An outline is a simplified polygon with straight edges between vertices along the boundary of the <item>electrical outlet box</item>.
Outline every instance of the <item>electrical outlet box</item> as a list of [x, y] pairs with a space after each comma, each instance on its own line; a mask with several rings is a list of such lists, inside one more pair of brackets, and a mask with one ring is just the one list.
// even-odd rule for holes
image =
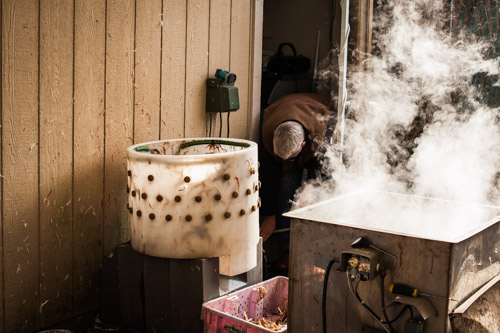
[[380, 252], [371, 249], [359, 248], [353, 248], [346, 251], [341, 251], [341, 262], [338, 271], [343, 272], [349, 271], [351, 278], [359, 277], [363, 281], [371, 280], [376, 276], [380, 268]]
[[232, 112], [238, 110], [240, 106], [239, 101], [238, 88], [226, 82], [222, 79], [218, 78], [208, 78], [207, 83], [206, 111], [210, 113], [227, 112]]

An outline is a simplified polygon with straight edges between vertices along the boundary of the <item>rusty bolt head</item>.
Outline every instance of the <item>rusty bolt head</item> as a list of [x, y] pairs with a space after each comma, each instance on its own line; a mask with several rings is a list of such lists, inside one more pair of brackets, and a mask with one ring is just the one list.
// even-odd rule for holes
[[165, 221], [171, 221], [172, 220], [172, 216], [170, 215], [166, 215], [165, 219], [167, 220]]
[[146, 193], [142, 193], [141, 195], [142, 199], [147, 199], [147, 194]]
[[129, 210], [130, 214], [133, 214], [133, 210], [130, 206]]
[[188, 223], [189, 222], [192, 220], [192, 216], [190, 215], [186, 215], [185, 219]]
[[156, 198], [157, 201], [160, 202], [164, 199], [163, 198], [161, 195], [158, 195]]
[[132, 175], [131, 170], [128, 170], [127, 173], [129, 177]]
[[214, 197], [214, 199], [218, 201], [221, 200], [221, 195], [220, 194], [216, 194]]
[[246, 191], [246, 195], [251, 195], [251, 189], [247, 189]]
[[202, 197], [200, 196], [196, 196], [195, 199], [196, 202], [201, 202], [202, 201]]
[[227, 219], [231, 217], [231, 213], [229, 212], [225, 212], [224, 215], [225, 218]]
[[181, 201], [181, 197], [179, 196], [175, 196], [174, 200], [177, 202], [180, 202]]
[[243, 209], [240, 210], [240, 215], [243, 216], [246, 214], [245, 210]]
[[155, 219], [155, 214], [151, 213], [150, 212], [149, 217], [152, 221], [153, 220]]
[[210, 213], [206, 215], [205, 218], [206, 222], [208, 222], [212, 220], [213, 217]]
[[139, 209], [136, 213], [137, 216], [140, 217], [142, 216], [142, 213]]
[[154, 180], [154, 176], [153, 175], [149, 175], [148, 178], [149, 181], [153, 181]]
[[256, 211], [256, 207], [254, 204], [251, 208], [251, 211], [254, 212]]
[[135, 197], [136, 196], [136, 192], [134, 191], [131, 192], [132, 197]]
[[223, 177], [223, 179], [227, 181], [228, 180], [230, 179], [230, 175], [228, 174], [224, 174]]
[[184, 178], [184, 182], [189, 183], [191, 180], [192, 179], [188, 176], [187, 176], [185, 177]]
[[233, 198], [237, 198], [239, 196], [238, 192], [233, 192], [232, 195]]

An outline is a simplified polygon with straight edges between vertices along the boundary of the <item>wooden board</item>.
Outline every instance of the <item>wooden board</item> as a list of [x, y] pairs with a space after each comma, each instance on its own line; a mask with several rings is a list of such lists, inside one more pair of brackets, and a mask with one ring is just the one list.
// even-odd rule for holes
[[263, 12], [264, 0], [255, 0], [252, 4], [251, 36], [250, 47], [251, 45], [250, 64], [251, 65], [250, 72], [251, 79], [250, 82], [249, 109], [247, 123], [247, 139], [257, 142], [259, 141], [260, 131], [260, 102], [261, 88], [262, 66], [262, 52], [263, 30]]
[[161, 81], [161, 120], [160, 124], [161, 132], [161, 139], [171, 139], [184, 137], [185, 101], [186, 47], [186, 31], [187, 1], [183, 0], [164, 0], [163, 8], [162, 57], [162, 61], [161, 70], [162, 74]]
[[151, 141], [159, 139], [160, 80], [161, 40], [161, 30], [162, 0], [146, 0], [136, 2], [135, 62], [135, 87], [134, 138], [135, 143]]
[[[210, 19], [209, 42], [209, 57], [208, 76], [213, 78], [217, 69], [229, 71], [230, 65], [231, 20], [229, 19], [231, 16], [231, 0], [214, 0], [210, 2]], [[212, 128], [210, 132], [210, 120], [208, 120], [207, 125], [208, 131], [207, 135], [211, 134], [211, 136], [219, 136], [220, 130], [220, 125], [223, 129], [223, 135], [226, 135], [227, 129], [227, 113], [223, 115], [222, 125], [218, 114], [207, 114], [208, 117], [212, 117]]]
[[[149, 140], [202, 136], [207, 135], [207, 118], [205, 108], [206, 79], [219, 67], [236, 72], [242, 110], [232, 113], [231, 136], [247, 137], [250, 116], [250, 93], [254, 99], [259, 91], [250, 85], [252, 71], [257, 76], [260, 72], [258, 51], [247, 45], [258, 39], [258, 26], [250, 26], [261, 0], [151, 0], [145, 1], [119, 0], [6, 0], [1, 2], [2, 78], [1, 99], [0, 208], [1, 242], [0, 273], [0, 331], [33, 331], [98, 307], [97, 271], [103, 257], [128, 238], [127, 194], [125, 190], [126, 148], [134, 142]], [[140, 117], [137, 103], [147, 107], [147, 117]], [[252, 53], [254, 65], [249, 64]]]
[[73, 194], [72, 181], [73, 164], [72, 166], [73, 126], [72, 120], [73, 103], [73, 1], [63, 0], [52, 1], [40, 0], [40, 7], [40, 203], [40, 304], [41, 326], [45, 327], [61, 321], [72, 315], [72, 228]]
[[127, 175], [127, 147], [133, 144], [134, 59], [135, 1], [131, 0], [107, 0], [106, 58], [106, 93], [105, 104], [106, 110], [105, 119], [106, 123], [105, 148], [104, 197], [104, 255], [108, 254], [119, 244], [129, 240], [129, 233], [128, 212], [126, 208], [128, 194], [126, 193]]
[[[1, 20], [0, 25], [0, 80], [1, 83], [0, 88], [0, 230], [2, 230], [0, 238], [0, 299], [4, 300], [4, 268], [4, 243], [3, 232], [4, 228], [3, 221], [3, 186], [4, 182], [2, 157], [3, 153], [3, 119], [1, 110], [4, 109], [3, 97], [4, 89], [4, 75], [6, 68], [4, 70], [4, 32], [7, 28], [3, 25], [7, 20], [4, 19], [3, 12], [3, 6], [8, 3], [3, 1], [0, 5], [0, 16]], [[4, 313], [3, 300], [0, 304], [0, 331], [4, 332]]]
[[74, 192], [73, 277], [74, 304], [76, 313], [82, 313], [98, 307], [98, 288], [97, 273], [103, 254], [102, 224], [104, 157], [104, 100], [105, 78], [104, 74], [105, 54], [105, 0], [77, 0], [75, 4], [75, 12], [74, 107]]
[[209, 1], [201, 0], [188, 0], [187, 11], [186, 61], [186, 89], [185, 118], [185, 137], [201, 137], [205, 135], [206, 131], [206, 113], [205, 109], [206, 101], [206, 82], [208, 67], [208, 53], [209, 13]]
[[38, 328], [40, 303], [39, 292], [39, 244], [38, 173], [39, 124], [38, 119], [38, 81], [39, 5], [37, 1], [4, 0], [2, 4], [2, 128], [3, 196], [3, 226], [4, 292], [3, 298], [5, 319], [4, 328], [6, 332], [29, 332]]
[[230, 136], [237, 138], [247, 138], [247, 125], [249, 109], [248, 105], [249, 101], [249, 81], [251, 77], [249, 74], [250, 68], [250, 40], [251, 0], [232, 1], [231, 18], [231, 46], [230, 71], [237, 75], [237, 79], [235, 84], [238, 88], [239, 94], [240, 109], [230, 115]]

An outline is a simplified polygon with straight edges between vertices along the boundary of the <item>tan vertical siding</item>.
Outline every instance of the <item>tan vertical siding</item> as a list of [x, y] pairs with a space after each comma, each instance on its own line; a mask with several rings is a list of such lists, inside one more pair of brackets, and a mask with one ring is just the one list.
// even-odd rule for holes
[[185, 0], [164, 0], [163, 9], [163, 20], [162, 47], [161, 108], [161, 139], [167, 139], [180, 138], [184, 136], [185, 100], [186, 49], [187, 4]]
[[39, 29], [38, 24], [39, 2], [30, 0], [3, 0], [3, 45], [6, 49], [3, 53], [4, 70], [2, 99], [3, 135], [2, 142], [4, 182], [3, 195], [3, 232], [5, 328], [6, 332], [27, 332], [35, 330], [39, 325], [39, 245], [38, 178], [38, 132], [39, 128], [38, 111], [38, 57]]
[[126, 187], [127, 181], [126, 168], [127, 162], [126, 148], [133, 144], [134, 76], [134, 62], [135, 0], [107, 0], [106, 64], [106, 78], [105, 119], [106, 123], [105, 144], [104, 222], [104, 255], [108, 254], [119, 244], [129, 239], [128, 211], [126, 209], [127, 198]]
[[74, 119], [75, 123], [74, 134], [74, 238], [73, 263], [74, 267], [73, 278], [74, 298], [77, 302], [75, 311], [79, 313], [98, 307], [98, 290], [97, 271], [102, 258], [103, 188], [104, 140], [104, 121], [105, 35], [105, 0], [77, 0], [75, 4], [75, 61], [74, 78], [75, 82]]
[[1, 82], [0, 89], [0, 229], [0, 303], [0, 332], [4, 332], [4, 305], [3, 307], [4, 299], [4, 259], [4, 241], [3, 232], [4, 228], [3, 219], [3, 189], [4, 183], [3, 153], [3, 116], [2, 114], [5, 106], [3, 97], [5, 84], [4, 83], [6, 80], [4, 75], [7, 69], [5, 53], [7, 49], [4, 45], [5, 38], [3, 33], [8, 30], [4, 24], [8, 22], [4, 17], [3, 13], [7, 3], [5, 0], [0, 3], [0, 15], [1, 19], [0, 24], [0, 45], [2, 45], [0, 52], [0, 78]]
[[162, 5], [161, 0], [144, 0], [136, 2], [136, 26], [135, 87], [135, 122], [134, 139], [136, 143], [150, 141], [159, 139], [160, 77], [161, 45], [161, 27]]
[[[209, 58], [209, 65], [208, 76], [213, 77], [218, 68], [228, 71], [230, 66], [231, 20], [231, 0], [212, 0], [210, 3]], [[218, 114], [212, 114], [212, 128], [212, 136], [218, 136], [220, 132], [220, 118]], [[227, 130], [227, 123], [225, 120], [228, 114], [225, 114], [222, 121], [223, 131], [222, 135], [226, 136]], [[210, 127], [210, 122], [208, 122], [206, 127]]]
[[72, 153], [73, 143], [72, 138], [73, 126], [72, 122], [73, 110], [73, 21], [74, 8], [72, 0], [40, 0], [40, 7], [40, 203], [40, 302], [41, 326], [47, 326], [63, 320], [72, 314], [72, 257], [61, 253], [72, 253], [72, 211], [73, 207], [72, 196]]
[[206, 113], [205, 109], [206, 89], [205, 90], [208, 67], [208, 49], [209, 27], [209, 1], [203, 0], [188, 0], [187, 15], [186, 58], [186, 93], [185, 116], [185, 137], [200, 137], [205, 136], [206, 126]]
[[255, 0], [252, 7], [251, 30], [251, 38], [250, 43], [251, 47], [250, 62], [251, 67], [248, 74], [251, 75], [249, 83], [250, 87], [250, 99], [248, 105], [249, 108], [247, 124], [247, 139], [258, 142], [260, 134], [260, 94], [261, 90], [262, 64], [263, 25], [263, 12], [264, 0]]
[[[0, 269], [0, 332], [31, 332], [98, 308], [98, 270], [104, 256], [129, 238], [126, 184], [126, 148], [132, 144], [151, 140], [206, 136], [208, 127], [205, 105], [207, 76], [213, 77], [217, 67], [237, 73], [241, 110], [231, 114], [231, 137], [246, 138], [255, 128], [253, 112], [259, 83], [253, 82], [260, 71], [260, 47], [252, 48], [259, 30], [252, 22], [261, 16], [263, 0], [1, 0], [1, 46], [0, 209], [1, 242]], [[212, 135], [219, 134], [214, 125]], [[223, 125], [226, 136], [225, 114]]]
[[238, 76], [235, 84], [238, 88], [239, 93], [240, 109], [230, 115], [230, 136], [247, 138], [247, 124], [249, 108], [249, 98], [250, 40], [251, 30], [248, 28], [251, 27], [250, 21], [251, 15], [251, 0], [232, 0], [231, 25], [231, 47], [230, 70]]

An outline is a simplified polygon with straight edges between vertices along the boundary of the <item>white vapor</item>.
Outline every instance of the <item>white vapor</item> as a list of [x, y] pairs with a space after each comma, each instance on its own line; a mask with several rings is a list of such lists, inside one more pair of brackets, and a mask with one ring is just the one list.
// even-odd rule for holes
[[473, 82], [474, 76], [481, 72], [490, 77], [499, 74], [499, 59], [488, 59], [485, 55], [490, 46], [488, 42], [459, 35], [452, 36], [447, 32], [441, 19], [442, 5], [439, 1], [408, 1], [398, 0], [393, 2], [392, 12], [380, 19], [381, 33], [376, 39], [381, 55], [370, 58], [368, 71], [352, 72], [352, 63], [348, 80], [348, 116], [345, 124], [344, 165], [340, 165], [338, 157], [338, 146], [326, 146], [329, 163], [325, 167], [332, 176], [333, 186], [323, 193], [317, 192], [313, 202], [360, 189], [376, 189], [444, 199], [485, 203], [499, 205], [500, 139], [500, 109], [490, 107], [481, 101], [481, 92]]

